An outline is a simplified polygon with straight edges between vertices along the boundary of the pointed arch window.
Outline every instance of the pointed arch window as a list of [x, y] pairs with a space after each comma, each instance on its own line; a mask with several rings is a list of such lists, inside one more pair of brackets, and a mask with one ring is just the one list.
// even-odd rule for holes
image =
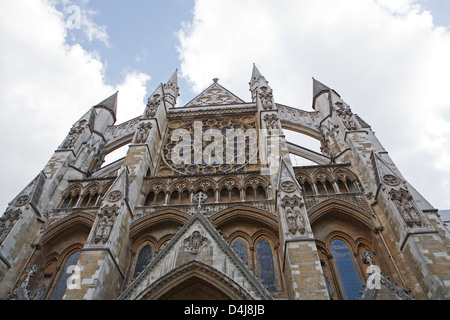
[[348, 191], [347, 185], [340, 179], [338, 180], [337, 181], [337, 182], [340, 193], [347, 193]]
[[318, 191], [319, 194], [327, 194], [327, 192], [324, 185], [321, 181], [317, 181], [316, 184]]
[[62, 269], [59, 277], [56, 283], [49, 300], [62, 300], [64, 296], [67, 289], [67, 284], [70, 277], [72, 276], [73, 268], [77, 263], [81, 252], [77, 251], [70, 255], [67, 259]]
[[348, 189], [350, 193], [354, 193], [357, 192], [357, 191], [353, 182], [349, 179], [348, 180], [347, 178], [346, 183], [348, 187]]
[[241, 199], [241, 194], [240, 190], [236, 187], [234, 187], [231, 191], [231, 201], [240, 201]]
[[267, 240], [263, 239], [258, 242], [256, 247], [257, 255], [257, 259], [259, 275], [261, 282], [268, 291], [272, 293], [276, 291], [276, 284], [275, 271], [272, 250], [271, 246]]
[[311, 184], [307, 181], [305, 181], [303, 187], [305, 195], [314, 195], [315, 191], [314, 193], [313, 188]]
[[266, 191], [263, 186], [258, 186], [256, 190], [256, 199], [259, 200], [265, 200], [267, 198], [266, 193]]
[[153, 204], [154, 204], [155, 200], [155, 194], [152, 190], [151, 192], [149, 192], [145, 199], [144, 204], [144, 206], [149, 206]]
[[166, 195], [164, 191], [160, 191], [156, 197], [155, 202], [154, 204], [157, 205], [163, 205], [165, 202], [165, 197]]
[[73, 208], [77, 204], [80, 197], [80, 189], [78, 188], [73, 188], [71, 192], [67, 194], [62, 203], [60, 208], [64, 209], [65, 208]]
[[136, 264], [133, 276], [133, 279], [137, 277], [151, 261], [152, 260], [153, 250], [151, 246], [150, 245], [146, 245], [140, 250]]
[[361, 297], [360, 293], [363, 289], [360, 278], [356, 268], [354, 260], [351, 253], [350, 249], [346, 243], [341, 240], [337, 239], [332, 242], [331, 247], [332, 252], [335, 263], [337, 267], [342, 286], [347, 300], [355, 300]]
[[237, 254], [246, 265], [248, 265], [248, 252], [247, 245], [242, 240], [238, 240], [233, 244], [233, 248]]
[[249, 186], [246, 189], [245, 193], [245, 197], [247, 201], [252, 201], [256, 200], [255, 189], [254, 191], [253, 187]]

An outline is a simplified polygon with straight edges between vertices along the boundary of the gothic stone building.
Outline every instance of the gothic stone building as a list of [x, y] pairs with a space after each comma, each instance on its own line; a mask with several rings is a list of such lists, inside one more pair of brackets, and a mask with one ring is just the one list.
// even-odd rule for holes
[[[184, 107], [175, 107], [178, 96], [177, 73], [153, 92], [142, 115], [116, 126], [117, 93], [91, 108], [75, 123], [42, 171], [10, 203], [0, 222], [0, 297], [4, 299], [105, 299], [263, 299], [417, 299], [450, 299], [450, 236], [437, 211], [408, 183], [365, 121], [352, 110], [336, 91], [313, 79], [312, 111], [306, 111], [276, 103], [275, 94], [262, 74], [254, 65], [250, 83], [251, 102], [244, 101], [219, 84], [218, 79]], [[285, 140], [284, 130], [291, 130], [317, 139], [323, 148], [321, 154]], [[127, 156], [108, 165], [103, 164], [106, 154], [127, 145]], [[310, 160], [315, 166], [292, 166], [291, 154]]]

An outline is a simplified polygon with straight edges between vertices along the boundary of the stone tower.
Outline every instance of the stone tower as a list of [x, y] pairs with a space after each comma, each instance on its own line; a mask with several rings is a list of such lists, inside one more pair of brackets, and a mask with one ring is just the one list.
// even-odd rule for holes
[[[75, 123], [48, 163], [32, 182], [12, 200], [0, 220], [0, 297], [6, 299], [260, 299], [450, 299], [450, 236], [437, 212], [404, 178], [367, 123], [355, 114], [336, 91], [313, 79], [312, 111], [305, 111], [276, 103], [276, 95], [265, 78], [254, 65], [250, 81], [251, 102], [246, 102], [219, 84], [218, 79], [184, 107], [175, 107], [179, 93], [176, 72], [153, 92], [142, 115], [116, 126], [117, 93], [93, 107]], [[287, 141], [282, 130], [291, 130], [318, 139], [322, 147], [319, 153]], [[123, 146], [128, 146], [127, 156], [108, 165], [104, 165], [104, 156]], [[311, 160], [316, 165], [296, 167], [291, 162], [291, 154]]]

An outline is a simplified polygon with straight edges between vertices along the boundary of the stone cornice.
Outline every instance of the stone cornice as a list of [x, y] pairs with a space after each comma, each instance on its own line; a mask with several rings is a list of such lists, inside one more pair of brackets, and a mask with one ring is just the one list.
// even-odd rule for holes
[[183, 116], [205, 116], [221, 114], [221, 115], [228, 114], [232, 114], [249, 112], [256, 112], [257, 108], [255, 103], [247, 103], [243, 104], [217, 105], [205, 107], [189, 107], [168, 109], [167, 118], [171, 119]]

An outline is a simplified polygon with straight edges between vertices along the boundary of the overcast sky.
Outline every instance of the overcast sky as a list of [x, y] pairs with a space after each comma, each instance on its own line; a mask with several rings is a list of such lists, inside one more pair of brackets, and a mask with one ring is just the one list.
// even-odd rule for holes
[[159, 84], [167, 81], [175, 70], [179, 68], [180, 106], [188, 102], [217, 77], [221, 84], [246, 101], [251, 100], [248, 88], [253, 62], [257, 65], [273, 89], [276, 102], [309, 111], [312, 100], [312, 76], [336, 91], [371, 127], [405, 177], [437, 209], [450, 209], [450, 1], [446, 0], [208, 0], [121, 1], [99, 0], [0, 0], [0, 107], [2, 111], [0, 173], [0, 211], [42, 170], [73, 124], [91, 107], [119, 90], [118, 124], [143, 113], [146, 100]]

